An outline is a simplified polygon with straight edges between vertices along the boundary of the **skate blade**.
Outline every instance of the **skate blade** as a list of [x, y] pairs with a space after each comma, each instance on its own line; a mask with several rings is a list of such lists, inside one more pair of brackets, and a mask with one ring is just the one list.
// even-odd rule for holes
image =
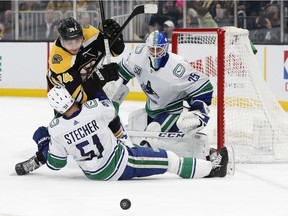
[[235, 159], [234, 150], [232, 146], [226, 146], [228, 153], [228, 159], [227, 170], [227, 174], [228, 174], [233, 176], [235, 173]]

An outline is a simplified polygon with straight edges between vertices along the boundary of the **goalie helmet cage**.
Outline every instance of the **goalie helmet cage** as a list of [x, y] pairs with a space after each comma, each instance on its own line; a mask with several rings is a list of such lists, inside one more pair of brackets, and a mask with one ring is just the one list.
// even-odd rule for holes
[[252, 50], [248, 36], [248, 30], [232, 27], [223, 27], [221, 28], [200, 28], [196, 29], [186, 28], [182, 28], [174, 29], [172, 36], [172, 52], [180, 55], [184, 57], [188, 60], [192, 67], [208, 76], [214, 88], [210, 117], [210, 121], [205, 129], [209, 136], [209, 144], [218, 148], [224, 145], [231, 145], [234, 149], [236, 162], [245, 163], [257, 163], [288, 162], [288, 121], [287, 114], [280, 105], [264, 81], [262, 74]]

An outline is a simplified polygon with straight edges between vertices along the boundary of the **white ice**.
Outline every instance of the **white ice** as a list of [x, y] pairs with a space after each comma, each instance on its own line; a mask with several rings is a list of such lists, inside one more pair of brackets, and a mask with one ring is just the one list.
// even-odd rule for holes
[[[74, 162], [70, 160], [68, 166], [57, 172], [50, 170], [44, 166], [32, 173], [25, 176], [16, 176], [14, 169], [16, 163], [30, 158], [36, 152], [36, 146], [32, 139], [33, 132], [38, 126], [47, 125], [54, 115], [45, 98], [34, 98], [0, 97], [0, 143], [1, 147], [0, 154], [0, 216], [95, 216], [99, 215], [120, 216], [165, 216], [179, 215], [222, 216], [288, 216], [288, 164], [236, 164], [236, 175], [223, 178], [184, 180], [170, 174], [160, 175], [146, 178], [127, 181], [109, 182], [103, 182], [88, 180]], [[143, 106], [142, 102], [125, 102], [121, 107], [120, 117], [126, 123], [129, 112]], [[121, 210], [119, 203], [122, 198], [129, 198], [133, 204], [129, 210]]]

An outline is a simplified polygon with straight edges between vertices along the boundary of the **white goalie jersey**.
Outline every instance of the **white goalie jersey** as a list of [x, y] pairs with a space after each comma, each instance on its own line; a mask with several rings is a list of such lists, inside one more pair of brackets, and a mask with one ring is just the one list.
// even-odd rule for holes
[[104, 180], [116, 180], [120, 177], [124, 170], [128, 159], [128, 154], [126, 148], [120, 141], [115, 138], [108, 125], [115, 116], [115, 110], [113, 104], [108, 100], [99, 101], [98, 99], [94, 99], [83, 104], [81, 110], [75, 114], [69, 119], [65, 117], [55, 118], [50, 124], [48, 128], [51, 139], [49, 146], [47, 164], [49, 168], [57, 170], [65, 166], [67, 162], [67, 157], [68, 155], [72, 156], [88, 178]]
[[183, 106], [183, 101], [185, 100], [189, 103], [195, 97], [213, 92], [213, 88], [208, 78], [203, 73], [195, 71], [187, 61], [182, 57], [168, 51], [169, 58], [164, 67], [157, 70], [155, 70], [150, 66], [150, 62], [147, 53], [147, 48], [144, 44], [136, 47], [134, 51], [122, 59], [120, 67], [120, 77], [127, 83], [131, 78], [136, 77], [144, 93], [147, 95], [148, 99], [146, 106], [146, 110], [149, 115], [152, 116], [159, 114], [164, 108], [166, 112], [169, 112], [175, 114], [182, 112]]

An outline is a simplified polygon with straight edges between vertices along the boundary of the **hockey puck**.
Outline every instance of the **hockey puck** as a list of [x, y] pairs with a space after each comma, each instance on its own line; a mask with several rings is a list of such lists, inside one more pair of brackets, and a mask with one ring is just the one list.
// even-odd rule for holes
[[131, 207], [131, 201], [128, 199], [122, 199], [120, 202], [120, 206], [123, 210], [127, 210], [128, 209]]

